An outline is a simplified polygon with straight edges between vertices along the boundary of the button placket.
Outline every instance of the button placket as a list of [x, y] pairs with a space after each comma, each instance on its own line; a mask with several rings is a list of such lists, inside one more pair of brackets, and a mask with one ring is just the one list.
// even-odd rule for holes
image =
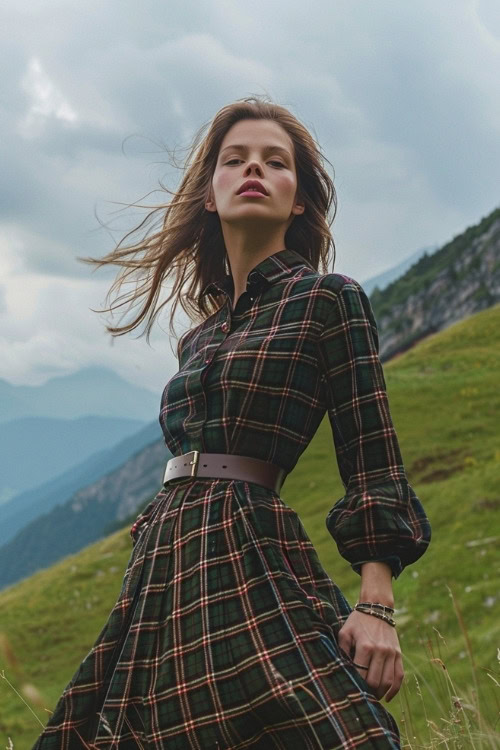
[[[225, 319], [220, 325], [220, 329], [224, 332], [222, 333], [226, 333], [228, 332], [230, 328], [229, 323]], [[204, 365], [209, 365], [211, 362], [213, 358], [214, 354], [210, 355], [212, 356], [207, 356], [204, 360]]]

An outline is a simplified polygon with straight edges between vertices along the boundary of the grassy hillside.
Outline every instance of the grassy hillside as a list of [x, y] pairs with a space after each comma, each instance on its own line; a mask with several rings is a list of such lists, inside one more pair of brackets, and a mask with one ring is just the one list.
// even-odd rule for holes
[[[500, 538], [500, 455], [498, 374], [500, 362], [500, 306], [494, 306], [425, 340], [384, 366], [392, 414], [410, 482], [422, 501], [433, 525], [433, 540], [422, 560], [407, 568], [394, 584], [400, 639], [405, 659], [406, 677], [404, 688], [389, 706], [410, 739], [409, 748], [438, 747], [440, 733], [453, 738], [439, 747], [460, 748], [497, 747], [492, 743], [477, 741], [467, 732], [487, 732], [498, 718], [500, 671], [497, 650], [500, 645], [500, 557], [498, 553]], [[72, 674], [97, 637], [117, 597], [132, 546], [126, 528], [0, 594], [1, 629], [0, 650], [4, 674], [44, 721]], [[327, 417], [282, 490], [282, 499], [298, 512], [327, 570], [353, 604], [356, 600], [360, 579], [340, 556], [325, 526], [326, 513], [344, 491], [338, 475], [329, 421]], [[28, 750], [40, 730], [37, 720], [5, 681], [0, 680], [0, 746], [6, 746], [11, 736], [15, 750]]]

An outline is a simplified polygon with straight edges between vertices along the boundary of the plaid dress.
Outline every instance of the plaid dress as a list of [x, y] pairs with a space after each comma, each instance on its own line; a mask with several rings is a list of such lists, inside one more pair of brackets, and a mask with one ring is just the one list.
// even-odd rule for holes
[[[199, 750], [384, 750], [400, 748], [399, 730], [391, 714], [383, 707], [337, 642], [337, 633], [352, 610], [338, 586], [328, 577], [297, 514], [274, 492], [258, 484], [241, 480], [193, 477], [166, 484], [132, 526], [133, 547], [119, 597], [95, 643], [64, 692], [33, 750], [71, 750], [75, 748]], [[290, 473], [328, 411], [344, 493], [327, 516], [327, 524], [340, 552], [358, 573], [364, 561], [386, 561], [395, 576], [423, 554], [430, 540], [430, 527], [423, 508], [407, 480], [388, 405], [383, 372], [378, 355], [377, 328], [367, 296], [357, 281], [336, 273], [318, 274], [299, 253], [287, 248], [263, 260], [249, 274], [247, 288], [232, 311], [232, 276], [211, 283], [204, 291], [222, 295], [221, 309], [181, 338], [179, 370], [164, 387], [159, 417], [166, 444], [174, 456], [193, 450], [251, 456], [277, 464]]]

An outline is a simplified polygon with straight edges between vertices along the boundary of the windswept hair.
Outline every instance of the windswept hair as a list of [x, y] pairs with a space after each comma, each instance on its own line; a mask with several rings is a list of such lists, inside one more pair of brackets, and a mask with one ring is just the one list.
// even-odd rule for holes
[[[174, 297], [170, 312], [170, 332], [174, 334], [173, 321], [178, 302], [192, 322], [201, 322], [220, 308], [220, 294], [201, 294], [208, 284], [229, 273], [230, 268], [218, 214], [205, 208], [221, 144], [227, 132], [236, 122], [246, 119], [265, 119], [274, 121], [283, 127], [293, 142], [299, 199], [305, 204], [304, 213], [295, 216], [285, 235], [285, 247], [299, 252], [317, 271], [321, 260], [321, 273], [328, 273], [330, 248], [335, 262], [335, 245], [330, 229], [337, 211], [337, 199], [333, 181], [323, 166], [327, 159], [321, 153], [319, 146], [304, 125], [285, 108], [262, 96], [251, 96], [222, 107], [211, 122], [203, 125], [195, 135], [183, 167], [183, 177], [179, 188], [174, 192], [160, 185], [173, 198], [168, 202], [155, 207], [138, 226], [127, 233], [113, 250], [101, 258], [77, 258], [83, 262], [102, 265], [117, 265], [122, 267], [108, 292], [107, 301], [114, 290], [118, 291], [131, 274], [136, 280], [135, 290], [119, 296], [113, 306], [94, 312], [107, 312], [142, 299], [142, 307], [134, 319], [122, 327], [105, 326], [112, 336], [125, 335], [146, 320], [147, 343], [156, 317], [164, 306]], [[121, 247], [125, 239], [139, 231], [159, 211], [161, 215], [161, 228], [133, 244]], [[174, 281], [171, 293], [165, 301], [158, 305], [163, 282], [172, 276]]]

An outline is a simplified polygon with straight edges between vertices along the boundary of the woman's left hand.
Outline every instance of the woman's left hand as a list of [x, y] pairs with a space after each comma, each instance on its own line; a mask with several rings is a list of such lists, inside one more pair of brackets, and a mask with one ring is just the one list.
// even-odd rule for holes
[[[398, 692], [404, 678], [402, 655], [397, 634], [395, 628], [377, 617], [353, 610], [338, 633], [338, 642], [340, 647], [356, 665], [357, 670], [371, 688], [379, 701], [383, 696], [388, 703]], [[368, 667], [368, 669], [360, 669], [359, 665]]]

